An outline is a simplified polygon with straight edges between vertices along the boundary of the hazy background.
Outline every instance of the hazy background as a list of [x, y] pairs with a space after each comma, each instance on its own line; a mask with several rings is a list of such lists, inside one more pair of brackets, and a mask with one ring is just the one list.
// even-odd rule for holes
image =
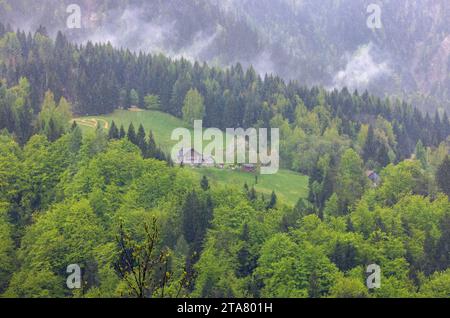
[[[44, 25], [53, 37], [58, 30], [64, 31], [74, 41], [110, 42], [115, 46], [153, 53], [161, 52], [174, 57], [185, 57], [192, 60], [206, 61], [212, 64], [224, 66], [239, 62], [246, 66], [253, 65], [260, 74], [275, 73], [289, 80], [297, 80], [306, 86], [319, 85], [332, 89], [347, 86], [351, 89], [369, 89], [372, 93], [382, 96], [389, 94], [407, 99], [422, 109], [433, 112], [437, 109], [450, 109], [450, 0], [386, 0], [382, 1], [366, 0], [138, 0], [78, 0], [62, 1], [0, 0], [0, 19], [14, 27], [33, 31], [40, 25]], [[67, 29], [66, 22], [68, 15], [65, 8], [72, 3], [78, 4], [82, 11], [82, 29]], [[367, 8], [373, 2], [381, 7], [382, 29], [369, 29], [366, 24], [368, 15]]]

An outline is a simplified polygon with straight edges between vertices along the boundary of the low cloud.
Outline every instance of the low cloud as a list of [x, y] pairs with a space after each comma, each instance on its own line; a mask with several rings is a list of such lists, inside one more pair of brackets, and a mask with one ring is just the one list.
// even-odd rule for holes
[[272, 59], [272, 53], [266, 50], [261, 52], [258, 56], [253, 59], [255, 60], [250, 61], [249, 64], [252, 64], [255, 69], [259, 74], [260, 76], [264, 77], [265, 74], [276, 74], [277, 72], [277, 68], [275, 64]]
[[140, 51], [152, 53], [163, 53], [176, 58], [181, 57], [191, 60], [204, 60], [205, 54], [212, 45], [221, 31], [220, 26], [210, 32], [203, 31], [195, 33], [189, 44], [181, 47], [177, 47], [177, 40], [179, 37], [179, 30], [177, 30], [177, 21], [168, 19], [163, 16], [158, 16], [150, 18], [144, 16], [141, 9], [135, 8], [128, 8], [122, 12], [109, 11], [103, 18], [102, 25], [88, 29], [88, 31], [82, 42], [85, 43], [89, 41], [96, 43], [103, 43], [110, 42], [113, 46], [127, 48], [133, 51]]
[[369, 42], [369, 44], [362, 46], [347, 59], [347, 63], [344, 69], [339, 71], [333, 78], [333, 86], [336, 87], [341, 88], [345, 86], [351, 88], [367, 88], [371, 82], [383, 76], [391, 75], [391, 70], [387, 61], [380, 62], [376, 62], [374, 58], [373, 48], [373, 44]]
[[172, 51], [166, 52], [170, 55], [175, 58], [182, 57], [192, 61], [199, 60], [208, 60], [207, 53], [209, 49], [213, 46], [215, 41], [221, 32], [221, 28], [217, 27], [216, 31], [211, 33], [204, 32], [200, 32], [196, 33], [194, 37], [191, 45], [182, 48], [176, 52]]
[[159, 52], [164, 51], [165, 42], [173, 33], [174, 22], [162, 22], [145, 21], [141, 18], [141, 14], [138, 9], [127, 9], [120, 13], [112, 11], [108, 12], [103, 19], [102, 25], [98, 27], [90, 28], [87, 35], [82, 42], [90, 41], [96, 43], [101, 43], [110, 42], [113, 46], [124, 47], [137, 51], [155, 51]]

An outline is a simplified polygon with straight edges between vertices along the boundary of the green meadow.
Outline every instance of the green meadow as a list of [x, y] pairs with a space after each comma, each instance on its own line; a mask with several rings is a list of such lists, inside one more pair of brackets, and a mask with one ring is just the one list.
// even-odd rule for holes
[[234, 185], [238, 187], [243, 187], [246, 182], [249, 187], [254, 186], [256, 191], [263, 194], [268, 199], [273, 191], [275, 191], [279, 200], [291, 206], [295, 205], [299, 198], [306, 198], [308, 194], [308, 177], [288, 170], [279, 170], [278, 173], [271, 175], [263, 175], [236, 170], [209, 168], [192, 168], [193, 172], [201, 178], [202, 176], [206, 176], [209, 180], [211, 184], [219, 184]]
[[108, 122], [108, 128], [111, 124], [113, 120], [119, 129], [122, 124], [126, 132], [131, 122], [135, 126], [136, 132], [141, 123], [147, 132], [152, 129], [156, 141], [160, 147], [166, 151], [169, 151], [176, 142], [171, 140], [172, 131], [176, 128], [182, 127], [186, 127], [186, 124], [181, 120], [175, 117], [165, 113], [156, 111], [140, 111], [116, 110], [114, 113], [106, 115], [82, 117], [75, 119], [84, 132], [94, 131], [97, 125], [92, 125], [91, 122], [84, 122], [86, 121], [95, 120], [100, 123], [101, 127], [104, 127], [104, 121]]
[[[308, 196], [308, 177], [302, 175], [288, 170], [281, 170], [277, 173], [273, 175], [263, 175], [236, 170], [211, 168], [192, 168], [192, 171], [201, 178], [203, 175], [207, 176], [212, 184], [219, 184], [234, 185], [238, 187], [243, 187], [246, 182], [249, 187], [254, 186], [258, 193], [261, 193], [268, 197], [272, 191], [276, 191], [279, 200], [293, 206], [299, 198]], [[98, 124], [102, 127], [108, 129], [113, 121], [119, 128], [122, 124], [126, 131], [132, 122], [136, 130], [141, 123], [147, 132], [151, 130], [155, 137], [156, 143], [168, 153], [177, 141], [171, 140], [171, 135], [173, 130], [180, 127], [187, 127], [186, 123], [179, 119], [168, 114], [156, 111], [140, 111], [118, 110], [111, 114], [99, 116], [92, 116], [76, 118], [75, 120], [82, 129], [84, 133], [93, 132], [96, 128]], [[257, 180], [254, 178], [257, 174]]]

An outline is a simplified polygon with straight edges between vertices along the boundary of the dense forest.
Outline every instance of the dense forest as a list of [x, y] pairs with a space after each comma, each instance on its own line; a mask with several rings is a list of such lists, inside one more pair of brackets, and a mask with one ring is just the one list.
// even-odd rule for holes
[[[421, 297], [448, 297], [450, 293], [450, 173], [449, 144], [450, 126], [447, 114], [425, 115], [407, 103], [394, 99], [381, 99], [370, 94], [346, 89], [329, 91], [319, 87], [309, 88], [268, 75], [262, 78], [251, 68], [245, 69], [239, 64], [225, 69], [168, 57], [117, 49], [108, 44], [73, 45], [59, 32], [54, 42], [43, 27], [31, 34], [0, 26], [0, 182], [0, 294], [6, 297]], [[281, 133], [280, 150], [282, 166], [309, 175], [309, 196], [292, 207], [279, 200], [275, 192], [269, 197], [256, 192], [253, 186], [210, 185], [207, 178], [197, 179], [189, 168], [174, 165], [157, 146], [152, 134], [141, 127], [98, 127], [94, 133], [84, 134], [76, 124], [71, 124], [72, 114], [104, 114], [121, 107], [155, 108], [181, 118], [185, 107], [192, 100], [204, 100], [203, 119], [207, 127], [278, 127]], [[368, 290], [366, 286], [366, 267], [377, 263], [383, 271], [381, 288]], [[66, 289], [67, 267], [79, 263], [83, 273], [81, 289]], [[370, 180], [366, 174], [367, 170], [376, 170], [380, 179]]]
[[[286, 206], [273, 195], [265, 198], [246, 185], [239, 189], [225, 186], [210, 187], [206, 178], [199, 183], [187, 168], [171, 167], [165, 162], [143, 157], [141, 150], [130, 142], [130, 134], [120, 139], [109, 139], [106, 131], [99, 129], [94, 134], [83, 137], [79, 128], [75, 126], [53, 143], [44, 135], [34, 135], [23, 148], [4, 132], [0, 138], [0, 234], [0, 289], [5, 297], [324, 297], [448, 297], [450, 282], [450, 223], [449, 180], [450, 162], [448, 157], [434, 169], [430, 164], [426, 169], [419, 160], [391, 164], [381, 171], [382, 184], [374, 188], [366, 179], [362, 160], [352, 148], [345, 151], [334, 173], [336, 190], [321, 209], [314, 200], [300, 200], [294, 208]], [[83, 273], [82, 288], [73, 290], [65, 289], [66, 269], [69, 264], [80, 264]], [[365, 268], [374, 262], [382, 267], [381, 289], [368, 290], [365, 285]], [[146, 260], [153, 266], [145, 268]]]
[[[284, 127], [285, 136], [306, 134], [318, 138], [334, 133], [343, 139], [355, 140], [359, 134], [367, 135], [368, 126], [373, 129], [377, 148], [372, 154], [381, 152], [385, 158], [378, 161], [381, 165], [410, 157], [419, 140], [426, 146], [438, 146], [450, 133], [448, 114], [436, 112], [434, 116], [424, 115], [412, 106], [398, 100], [382, 99], [372, 96], [367, 92], [350, 91], [345, 88], [328, 92], [318, 87], [306, 88], [293, 81], [286, 83], [279, 77], [268, 75], [263, 79], [251, 68], [244, 70], [240, 64], [223, 70], [206, 64], [192, 63], [183, 59], [173, 60], [162, 55], [137, 54], [126, 50], [117, 50], [110, 45], [93, 44], [89, 42], [84, 47], [69, 43], [62, 33], [58, 33], [55, 42], [47, 37], [45, 28], [41, 28], [34, 34], [19, 32], [14, 33], [6, 27], [0, 25], [0, 77], [4, 78], [9, 86], [17, 85], [21, 78], [27, 78], [30, 85], [30, 103], [33, 113], [37, 114], [47, 90], [53, 91], [57, 102], [62, 96], [73, 104], [73, 112], [81, 115], [104, 114], [120, 107], [128, 108], [132, 103], [144, 108], [146, 96], [157, 96], [160, 101], [160, 110], [181, 117], [184, 100], [188, 91], [194, 87], [203, 97], [206, 109], [204, 116], [205, 126], [222, 128], [235, 127]], [[7, 127], [11, 131], [25, 123], [17, 123], [11, 118], [13, 111], [5, 109], [0, 120], [0, 127]], [[284, 149], [287, 167], [307, 172], [290, 160], [291, 149]], [[303, 147], [289, 142], [290, 146], [297, 149]], [[31, 125], [33, 121], [25, 120]]]
[[[44, 0], [32, 2], [25, 0], [1, 0], [0, 5], [0, 21], [11, 24], [15, 27], [33, 31], [41, 25], [46, 26], [51, 36], [55, 37], [58, 30], [64, 30], [70, 40], [80, 43], [110, 41], [116, 47], [125, 47], [135, 51], [161, 52], [169, 56], [184, 56], [194, 60], [210, 62], [222, 66], [229, 66], [239, 62], [245, 67], [253, 65], [259, 74], [274, 73], [288, 80], [298, 80], [301, 85], [315, 85], [362, 90], [366, 89], [378, 96], [393, 95], [412, 102], [423, 111], [433, 112], [439, 109], [450, 110], [450, 61], [450, 3], [446, 0], [376, 0], [202, 0], [77, 0], [82, 12], [82, 29], [66, 29], [67, 7], [74, 2], [70, 0]], [[368, 8], [372, 3], [380, 7], [382, 28], [378, 29], [367, 28]]]

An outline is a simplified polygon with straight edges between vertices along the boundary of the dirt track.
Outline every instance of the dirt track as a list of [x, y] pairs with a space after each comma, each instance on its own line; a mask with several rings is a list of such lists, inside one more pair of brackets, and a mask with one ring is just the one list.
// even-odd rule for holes
[[101, 128], [108, 129], [109, 129], [109, 124], [106, 120], [102, 119], [99, 119], [94, 118], [90, 119], [76, 119], [72, 120], [72, 122], [74, 121], [78, 124], [84, 126], [92, 128], [94, 128], [94, 129], [98, 127], [98, 123], [101, 122], [103, 123], [103, 127]]

